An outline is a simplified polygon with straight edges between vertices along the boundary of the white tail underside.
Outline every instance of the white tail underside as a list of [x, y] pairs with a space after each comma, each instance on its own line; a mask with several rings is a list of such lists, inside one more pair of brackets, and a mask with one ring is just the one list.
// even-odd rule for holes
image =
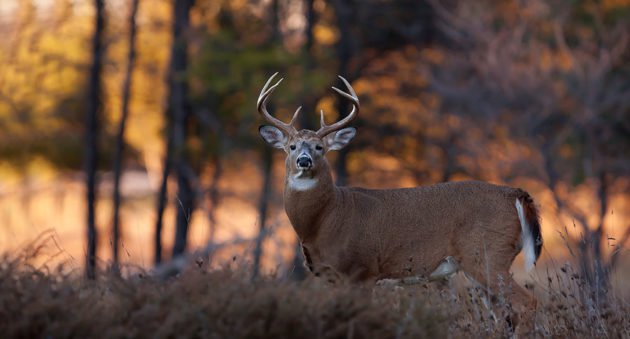
[[515, 204], [522, 230], [521, 237], [521, 241], [522, 249], [524, 253], [525, 261], [525, 269], [529, 272], [533, 267], [536, 261], [535, 249], [535, 245], [532, 233], [530, 226], [526, 220], [522, 204], [517, 198]]

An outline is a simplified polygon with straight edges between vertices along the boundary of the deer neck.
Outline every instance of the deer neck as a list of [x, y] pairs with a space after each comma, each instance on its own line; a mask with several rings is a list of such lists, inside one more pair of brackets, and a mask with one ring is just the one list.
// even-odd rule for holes
[[286, 212], [296, 232], [302, 241], [310, 238], [318, 232], [322, 218], [326, 215], [327, 210], [334, 205], [336, 187], [333, 182], [330, 167], [326, 160], [322, 158], [321, 166], [310, 176], [298, 178], [296, 173], [291, 171], [288, 164], [285, 180], [284, 201]]

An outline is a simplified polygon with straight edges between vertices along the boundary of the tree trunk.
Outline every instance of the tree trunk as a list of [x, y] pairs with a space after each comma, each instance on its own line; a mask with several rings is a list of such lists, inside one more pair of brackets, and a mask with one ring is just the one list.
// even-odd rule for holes
[[438, 141], [437, 145], [440, 149], [442, 153], [443, 159], [442, 173], [441, 178], [441, 182], [447, 182], [451, 180], [456, 171], [456, 147], [457, 137], [454, 133], [458, 132], [449, 132], [451, 133], [445, 141]]
[[194, 208], [194, 192], [192, 188], [192, 172], [187, 161], [186, 142], [188, 131], [188, 123], [190, 116], [190, 106], [188, 102], [188, 88], [186, 74], [188, 61], [187, 56], [188, 45], [186, 36], [190, 22], [190, 10], [193, 4], [193, 0], [175, 0], [173, 27], [173, 44], [172, 48], [170, 80], [171, 88], [169, 108], [173, 117], [173, 160], [177, 178], [178, 188], [177, 198], [175, 204], [177, 209], [175, 239], [173, 249], [173, 257], [182, 254], [186, 248], [189, 222]]
[[[253, 268], [252, 279], [258, 278], [261, 258], [263, 253], [262, 249], [262, 245], [264, 241], [266, 230], [265, 224], [267, 219], [269, 199], [272, 188], [272, 176], [271, 172], [273, 167], [273, 157], [272, 150], [268, 147], [264, 147], [262, 155], [263, 165], [263, 183], [259, 203], [259, 232], [257, 237], [253, 255]], [[269, 11], [272, 28], [271, 34], [268, 40], [268, 44], [280, 43], [282, 39], [280, 28], [279, 7], [279, 0], [272, 0]]]
[[269, 199], [271, 194], [272, 184], [272, 173], [273, 158], [272, 149], [269, 147], [265, 147], [263, 151], [263, 184], [259, 204], [259, 233], [257, 237], [253, 255], [254, 262], [253, 265], [253, 278], [255, 278], [259, 275], [261, 256], [262, 258], [262, 246], [265, 236], [266, 231], [265, 224], [267, 219]]
[[[315, 66], [314, 58], [313, 54], [314, 38], [313, 30], [317, 19], [316, 12], [314, 6], [314, 0], [305, 0], [306, 14], [307, 21], [305, 29], [305, 39], [304, 52], [306, 60], [306, 70], [305, 74], [311, 74]], [[307, 114], [301, 114], [300, 119], [301, 127], [305, 129], [315, 129], [312, 122], [313, 121], [310, 117], [315, 110], [317, 98], [308, 87], [309, 93], [303, 93], [304, 103], [304, 112]], [[294, 280], [303, 280], [306, 276], [306, 271], [303, 264], [304, 260], [302, 252], [301, 243], [300, 239], [296, 239], [296, 245], [294, 249], [293, 268], [289, 274], [289, 277]]]
[[95, 29], [92, 42], [93, 59], [90, 71], [88, 99], [88, 107], [85, 124], [85, 160], [87, 207], [87, 244], [86, 267], [86, 274], [89, 279], [94, 279], [96, 275], [96, 259], [97, 233], [95, 221], [95, 210], [97, 190], [97, 178], [96, 174], [98, 157], [99, 115], [102, 109], [101, 104], [101, 84], [102, 60], [104, 53], [104, 49], [102, 41], [105, 23], [104, 16], [104, 0], [95, 0], [96, 15], [95, 20]]
[[167, 201], [168, 187], [168, 178], [171, 170], [172, 164], [172, 129], [169, 122], [171, 119], [167, 117], [167, 142], [161, 182], [157, 200], [157, 214], [154, 238], [154, 263], [156, 266], [162, 262], [162, 242], [163, 216]]
[[176, 171], [178, 186], [178, 191], [175, 203], [177, 209], [176, 218], [176, 227], [174, 244], [172, 254], [173, 258], [184, 253], [186, 249], [189, 226], [193, 211], [195, 207], [195, 192], [192, 187], [192, 183], [193, 179], [191, 171], [184, 159], [177, 159], [177, 164], [175, 169]]
[[[314, 71], [316, 67], [313, 51], [313, 47], [315, 41], [313, 32], [316, 21], [316, 12], [314, 6], [314, 0], [306, 0], [305, 2], [307, 23], [304, 31], [305, 37], [305, 43], [303, 48], [303, 52], [305, 61], [305, 67], [304, 74], [310, 76]], [[299, 116], [299, 121], [302, 129], [315, 129], [313, 122], [313, 118], [316, 117], [315, 111], [318, 98], [317, 96], [312, 90], [311, 86], [304, 86], [303, 91], [301, 96], [303, 101], [303, 111], [304, 113]]]
[[[349, 67], [353, 51], [349, 25], [352, 13], [348, 5], [343, 0], [335, 0], [333, 3], [337, 19], [337, 25], [340, 33], [340, 37], [336, 47], [338, 60], [338, 74], [348, 79], [349, 83], [353, 81], [355, 75], [351, 76]], [[336, 172], [336, 185], [344, 187], [347, 183], [347, 155], [350, 147], [345, 147], [338, 152], [337, 161], [335, 166]], [[346, 117], [349, 112], [347, 100], [339, 96], [337, 98], [337, 110], [339, 114], [339, 119]], [[340, 79], [335, 87], [340, 88], [346, 88]]]
[[[214, 242], [217, 226], [216, 215], [216, 211], [220, 202], [220, 195], [219, 186], [223, 172], [223, 169], [221, 161], [221, 154], [218, 152], [214, 158], [214, 162], [215, 166], [208, 194], [209, 198], [208, 218], [209, 226], [209, 231], [208, 242]], [[221, 143], [221, 138], [219, 138], [218, 142]]]
[[131, 93], [132, 75], [135, 64], [136, 54], [135, 44], [136, 32], [136, 16], [139, 0], [132, 0], [129, 17], [129, 33], [127, 63], [126, 72], [122, 90], [121, 116], [117, 133], [113, 168], [114, 172], [113, 203], [112, 247], [113, 255], [113, 263], [117, 266], [119, 262], [120, 219], [120, 208], [121, 202], [120, 185], [120, 181], [122, 169], [122, 161], [125, 145], [124, 136], [129, 110], [129, 104]]
[[419, 22], [423, 23], [423, 30], [419, 40], [420, 43], [425, 46], [429, 46], [438, 40], [436, 36], [436, 15], [433, 7], [429, 1], [423, 0], [416, 5], [417, 15]]
[[271, 3], [271, 22], [272, 30], [270, 40], [272, 43], [281, 41], [280, 21], [279, 12], [279, 0], [272, 0]]
[[315, 0], [305, 0], [306, 10], [306, 17], [307, 21], [305, 31], [305, 37], [306, 39], [304, 49], [308, 56], [312, 56], [312, 51], [314, 44], [314, 35], [313, 33], [315, 25], [317, 21], [317, 14], [315, 10], [314, 5]]
[[603, 169], [598, 172], [599, 186], [597, 192], [597, 196], [599, 201], [600, 213], [599, 221], [596, 229], [591, 231], [591, 238], [593, 273], [594, 277], [592, 285], [597, 293], [598, 299], [601, 303], [604, 299], [606, 293], [610, 287], [610, 272], [606, 270], [606, 267], [601, 247], [604, 240], [605, 231], [604, 228], [604, 223], [608, 207], [608, 184], [606, 172]]

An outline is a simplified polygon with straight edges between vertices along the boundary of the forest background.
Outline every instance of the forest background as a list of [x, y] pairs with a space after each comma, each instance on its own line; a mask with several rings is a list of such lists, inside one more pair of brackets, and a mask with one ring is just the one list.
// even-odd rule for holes
[[625, 0], [581, 1], [446, 1], [236, 0], [232, 1], [150, 0], [2, 0], [0, 8], [0, 251], [13, 254], [39, 236], [52, 239], [40, 261], [95, 276], [99, 267], [136, 267], [174, 270], [201, 257], [210, 266], [237, 259], [256, 273], [302, 276], [300, 252], [282, 206], [284, 157], [263, 144], [257, 133], [261, 121], [254, 103], [265, 80], [277, 70], [285, 80], [273, 96], [273, 114], [285, 120], [302, 104], [301, 127], [318, 128], [318, 112], [323, 109], [329, 122], [346, 115], [349, 107], [330, 90], [340, 74], [349, 80], [359, 95], [363, 109], [356, 123], [359, 133], [349, 148], [330, 156], [337, 184], [378, 188], [407, 187], [447, 181], [474, 179], [524, 188], [533, 195], [542, 212], [545, 248], [536, 272], [526, 276], [518, 263], [513, 270], [519, 280], [539, 279], [539, 273], [572, 261], [591, 286], [613, 286], [626, 293], [622, 282], [630, 278], [630, 259], [624, 247], [630, 236], [630, 2]]

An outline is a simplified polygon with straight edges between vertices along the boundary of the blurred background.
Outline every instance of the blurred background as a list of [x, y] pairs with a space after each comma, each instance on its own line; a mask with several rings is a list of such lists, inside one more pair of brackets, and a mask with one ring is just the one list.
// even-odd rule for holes
[[[350, 108], [329, 89], [339, 85], [337, 73], [349, 79], [361, 99], [362, 110], [355, 124], [359, 134], [347, 149], [329, 156], [338, 184], [376, 188], [406, 187], [473, 178], [528, 189], [542, 210], [544, 245], [539, 272], [573, 262], [591, 285], [617, 286], [630, 276], [630, 263], [624, 246], [630, 235], [630, 0], [541, 1], [377, 0], [1, 0], [0, 11], [0, 251], [14, 253], [39, 236], [53, 239], [45, 263], [61, 263], [94, 277], [97, 267], [128, 265], [145, 268], [160, 267], [175, 257], [201, 259], [209, 266], [240, 259], [257, 272], [299, 276], [302, 268], [295, 235], [283, 211], [284, 154], [264, 145], [257, 132], [261, 121], [254, 104], [266, 79], [277, 70], [285, 80], [272, 96], [272, 114], [287, 121], [297, 106], [302, 105], [301, 128], [319, 129], [318, 112], [323, 109], [329, 122], [346, 115]], [[516, 277], [526, 277], [520, 264], [513, 267]]]

